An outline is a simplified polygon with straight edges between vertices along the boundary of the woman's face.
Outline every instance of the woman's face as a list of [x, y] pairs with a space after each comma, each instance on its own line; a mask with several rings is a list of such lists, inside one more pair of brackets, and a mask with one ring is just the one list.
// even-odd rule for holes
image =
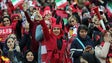
[[34, 56], [32, 52], [31, 51], [27, 53], [26, 56], [27, 61], [31, 61], [30, 62], [34, 60]]
[[53, 33], [57, 36], [61, 33], [60, 28], [58, 27], [54, 27], [53, 29]]
[[8, 48], [11, 49], [15, 48], [14, 47], [14, 39], [13, 38], [9, 38], [7, 41], [7, 43], [6, 43]]
[[17, 16], [13, 19], [15, 20], [19, 20], [19, 17]]
[[86, 38], [87, 34], [87, 31], [83, 29], [79, 31], [79, 34], [81, 38]]
[[10, 26], [11, 22], [10, 22], [9, 18], [4, 18], [3, 21], [4, 26]]
[[70, 21], [70, 24], [73, 26], [77, 24], [77, 23], [76, 19], [72, 18]]
[[45, 19], [48, 20], [51, 18], [52, 14], [49, 13], [45, 15]]
[[98, 17], [95, 15], [94, 16], [92, 19], [92, 21], [96, 24], [100, 24], [99, 21]]
[[81, 57], [80, 59], [80, 63], [88, 63], [86, 60]]

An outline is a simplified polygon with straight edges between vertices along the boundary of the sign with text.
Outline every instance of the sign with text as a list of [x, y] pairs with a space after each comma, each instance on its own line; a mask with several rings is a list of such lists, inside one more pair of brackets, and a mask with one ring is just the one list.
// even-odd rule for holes
[[6, 39], [8, 35], [12, 33], [12, 27], [0, 27], [0, 40], [1, 42], [5, 42]]

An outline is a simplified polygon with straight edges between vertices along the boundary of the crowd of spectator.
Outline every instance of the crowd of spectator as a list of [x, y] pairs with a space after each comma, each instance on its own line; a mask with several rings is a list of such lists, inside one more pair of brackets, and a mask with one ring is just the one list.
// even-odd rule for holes
[[[0, 63], [112, 63], [112, 0], [0, 0]], [[19, 4], [16, 5], [14, 4], [15, 2]]]

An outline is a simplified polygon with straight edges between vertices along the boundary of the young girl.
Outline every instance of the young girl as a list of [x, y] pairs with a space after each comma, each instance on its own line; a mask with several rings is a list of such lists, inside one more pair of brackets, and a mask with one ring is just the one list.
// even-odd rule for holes
[[32, 51], [30, 50], [28, 50], [25, 52], [24, 59], [23, 63], [36, 63], [38, 62], [34, 59], [36, 59]]
[[[65, 55], [66, 55], [66, 48], [67, 44], [65, 40], [63, 39], [63, 35], [62, 24], [60, 23], [56, 23], [56, 22], [55, 20], [51, 27], [51, 31], [50, 32], [46, 24], [45, 25], [45, 21], [40, 21], [40, 23], [42, 27], [43, 28], [39, 31], [42, 32], [43, 32], [42, 40], [40, 41], [42, 41], [41, 44], [41, 62], [43, 62], [50, 63], [48, 62], [53, 63], [63, 63], [61, 62], [67, 63], [66, 57], [67, 58]], [[39, 37], [39, 35], [37, 35], [38, 33], [36, 33], [36, 38], [38, 39]], [[37, 30], [35, 31], [37, 32]]]

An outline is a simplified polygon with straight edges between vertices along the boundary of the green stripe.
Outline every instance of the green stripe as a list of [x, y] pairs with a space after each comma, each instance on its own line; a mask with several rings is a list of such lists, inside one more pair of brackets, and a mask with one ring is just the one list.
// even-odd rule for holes
[[16, 0], [11, 0], [13, 4], [15, 1], [16, 3]]
[[56, 3], [62, 1], [60, 0], [55, 0]]
[[112, 7], [112, 2], [109, 2], [108, 5], [111, 9]]

